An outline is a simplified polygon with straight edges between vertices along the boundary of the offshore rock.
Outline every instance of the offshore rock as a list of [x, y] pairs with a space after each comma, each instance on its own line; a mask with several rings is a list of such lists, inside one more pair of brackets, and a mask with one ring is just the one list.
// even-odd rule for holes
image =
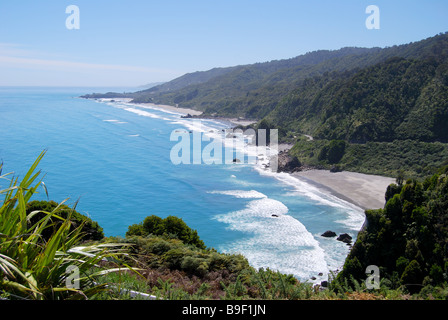
[[328, 230], [329, 231], [325, 231], [321, 236], [326, 237], [335, 237], [337, 234], [335, 232]]
[[343, 234], [342, 234], [336, 239], [339, 241], [341, 241], [347, 244], [351, 244], [352, 237], [349, 235], [345, 233]]

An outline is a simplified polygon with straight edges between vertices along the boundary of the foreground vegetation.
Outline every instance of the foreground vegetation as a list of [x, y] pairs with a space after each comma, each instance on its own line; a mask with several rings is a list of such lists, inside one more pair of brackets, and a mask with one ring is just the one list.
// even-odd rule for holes
[[[4, 197], [0, 210], [0, 297], [11, 299], [38, 300], [55, 299], [87, 299], [93, 297], [106, 288], [103, 284], [97, 284], [98, 278], [107, 273], [121, 270], [115, 262], [108, 262], [109, 268], [101, 267], [102, 261], [117, 261], [124, 252], [125, 244], [110, 244], [82, 245], [84, 221], [78, 225], [74, 216], [74, 210], [67, 211], [63, 204], [56, 206], [50, 211], [37, 211], [27, 212], [27, 205], [31, 198], [37, 191], [41, 183], [38, 179], [40, 173], [35, 171], [44, 154], [43, 152], [20, 182], [13, 178], [9, 179], [8, 187], [0, 190]], [[0, 165], [0, 182], [8, 181], [9, 174], [1, 175], [3, 165]], [[78, 280], [84, 284], [82, 289], [77, 285]], [[64, 213], [65, 217], [59, 214]]]
[[446, 289], [448, 275], [448, 167], [444, 167], [436, 174], [427, 178], [422, 182], [414, 180], [409, 180], [404, 184], [400, 181], [389, 186], [386, 193], [386, 204], [384, 209], [366, 210], [367, 227], [359, 233], [357, 240], [346, 260], [343, 270], [338, 276], [339, 281], [359, 280], [365, 278], [365, 270], [368, 265], [377, 265], [381, 271], [381, 277], [393, 288], [404, 288], [411, 293], [433, 291], [440, 292]]
[[[57, 204], [51, 201], [30, 201], [41, 183], [37, 181], [40, 172], [34, 173], [42, 154], [21, 181], [11, 178], [8, 187], [0, 191], [4, 198], [0, 211], [0, 299], [57, 299], [230, 299], [336, 299], [359, 300], [406, 299], [444, 299], [448, 297], [447, 277], [448, 259], [447, 255], [448, 231], [446, 215], [448, 208], [448, 166], [424, 182], [410, 181], [389, 187], [386, 194], [388, 201], [383, 210], [367, 211], [368, 227], [360, 233], [341, 273], [332, 275], [327, 284], [317, 285], [298, 281], [294, 276], [267, 269], [254, 269], [244, 256], [236, 254], [223, 254], [205, 246], [196, 231], [187, 226], [182, 219], [172, 216], [163, 219], [153, 215], [144, 219], [141, 223], [129, 226], [126, 238], [102, 236], [102, 229], [93, 221], [62, 204]], [[377, 264], [381, 269], [381, 280], [379, 289], [367, 290], [365, 268], [368, 264]], [[8, 175], [1, 175], [2, 182], [8, 181]], [[74, 269], [80, 272], [72, 278]], [[79, 287], [71, 285], [79, 281]]]

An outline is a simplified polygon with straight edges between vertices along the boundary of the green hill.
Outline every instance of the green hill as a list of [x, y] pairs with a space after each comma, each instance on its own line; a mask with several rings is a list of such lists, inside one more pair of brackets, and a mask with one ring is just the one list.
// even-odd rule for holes
[[[328, 81], [347, 77], [346, 72], [352, 72], [371, 67], [395, 57], [399, 57], [408, 60], [434, 60], [439, 64], [446, 61], [447, 34], [441, 34], [434, 37], [413, 43], [385, 48], [344, 48], [332, 51], [324, 50], [312, 52], [290, 59], [226, 68], [222, 74], [210, 71], [204, 82], [193, 83], [189, 80], [193, 75], [198, 76], [203, 73], [188, 74], [151, 90], [139, 92], [135, 102], [151, 102], [167, 104], [178, 104], [182, 107], [197, 109], [203, 111], [208, 115], [215, 114], [221, 116], [241, 116], [260, 119], [276, 108], [281, 100], [309, 85], [305, 80], [326, 75], [320, 82], [328, 84]], [[338, 72], [329, 78], [327, 73]], [[172, 87], [171, 91], [166, 89]]]
[[[386, 61], [356, 72], [334, 73], [306, 80], [302, 86], [284, 98], [268, 116], [273, 124], [298, 132], [304, 132], [321, 139], [340, 139], [357, 143], [364, 143], [370, 141], [387, 141], [411, 139], [422, 141], [448, 142], [448, 131], [445, 125], [448, 121], [448, 79], [447, 74], [448, 60], [444, 59], [439, 61], [433, 58], [422, 60], [392, 58]], [[448, 42], [446, 47], [448, 55]]]
[[448, 167], [440, 169], [438, 173], [420, 182], [410, 180], [404, 184], [393, 184], [388, 187], [386, 194], [386, 204], [384, 209], [366, 211], [367, 224], [365, 229], [358, 234], [357, 240], [345, 262], [343, 270], [338, 275], [336, 280], [340, 282], [354, 282], [353, 280], [361, 281], [366, 278], [365, 271], [368, 265], [375, 265], [379, 267], [383, 282], [394, 288], [404, 287], [411, 293], [419, 292], [423, 288], [427, 290], [440, 285], [446, 281], [448, 272], [447, 238], [448, 234], [447, 223], [448, 197], [447, 199], [448, 183], [447, 175]]

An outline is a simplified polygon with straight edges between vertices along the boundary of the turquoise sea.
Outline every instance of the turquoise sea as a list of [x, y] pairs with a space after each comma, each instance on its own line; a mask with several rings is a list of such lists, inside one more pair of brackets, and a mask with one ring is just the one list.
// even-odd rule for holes
[[[78, 200], [77, 210], [89, 216], [103, 227], [106, 236], [124, 236], [128, 226], [142, 221], [146, 216], [154, 214], [163, 217], [174, 215], [180, 217], [197, 232], [207, 246], [216, 248], [219, 252], [242, 253], [253, 266], [267, 268], [293, 274], [303, 282], [316, 276], [316, 283], [326, 279], [329, 272], [341, 268], [350, 248], [345, 243], [319, 236], [326, 230], [351, 234], [354, 238], [364, 222], [363, 210], [318, 189], [285, 173], [273, 173], [263, 170], [261, 166], [245, 163], [219, 164], [172, 164], [169, 151], [179, 142], [170, 140], [170, 135], [177, 130], [198, 130], [197, 121], [180, 118], [180, 114], [126, 103], [79, 99], [79, 95], [95, 92], [120, 91], [134, 91], [128, 88], [36, 88], [2, 87], [0, 91], [0, 159], [4, 165], [3, 172], [12, 172], [21, 177], [44, 148], [47, 152], [40, 165], [51, 200], [60, 202], [69, 197], [68, 204], [72, 205]], [[219, 131], [229, 127], [228, 123], [204, 119], [201, 124], [204, 132]], [[47, 199], [42, 189], [35, 199]], [[5, 187], [6, 181], [0, 183], [0, 187]]]

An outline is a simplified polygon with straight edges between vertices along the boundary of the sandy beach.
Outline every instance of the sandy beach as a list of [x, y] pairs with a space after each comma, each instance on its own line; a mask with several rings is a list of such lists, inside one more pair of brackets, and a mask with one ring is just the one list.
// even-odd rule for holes
[[[197, 110], [166, 105], [161, 105], [149, 103], [148, 103], [137, 104], [139, 105], [156, 108], [163, 109], [168, 111], [177, 112], [185, 115], [189, 114], [192, 116], [199, 116], [203, 114], [203, 112]], [[258, 121], [236, 118], [215, 117], [211, 117], [209, 118], [205, 118], [203, 119], [220, 120], [226, 121], [231, 123], [235, 126], [240, 125], [246, 126], [257, 122]]]
[[311, 170], [293, 173], [293, 176], [312, 184], [320, 188], [325, 189], [334, 195], [358, 206], [364, 209], [374, 209], [383, 208], [385, 203], [385, 193], [388, 185], [395, 182], [394, 178], [364, 174], [352, 172], [339, 172], [333, 173], [327, 170]]
[[155, 108], [163, 109], [168, 111], [180, 113], [185, 115], [189, 114], [193, 116], [197, 116], [202, 114], [204, 112], [191, 109], [183, 108], [167, 105], [160, 105], [149, 103], [144, 103], [140, 104], [137, 105], [140, 105]]
[[[203, 112], [197, 110], [185, 108], [177, 107], [169, 105], [164, 105], [149, 103], [135, 103], [136, 106], [140, 106], [144, 107], [155, 108], [178, 113], [184, 115], [190, 114], [192, 116], [199, 116], [203, 114]], [[203, 119], [220, 120], [226, 121], [235, 126], [240, 125], [246, 126], [258, 122], [255, 120], [244, 119], [238, 118], [213, 117], [209, 118], [205, 118]], [[130, 103], [132, 100], [132, 98], [106, 98], [102, 101], [109, 101], [126, 103]]]
[[[162, 105], [150, 103], [132, 103], [138, 106], [147, 107], [151, 108], [155, 108], [178, 113], [185, 115], [189, 114], [193, 116], [197, 116], [202, 114], [202, 111], [199, 111], [191, 109], [183, 108], [167, 105]], [[108, 98], [100, 100], [104, 101], [120, 102], [125, 103], [131, 103], [132, 99], [132, 98]]]

